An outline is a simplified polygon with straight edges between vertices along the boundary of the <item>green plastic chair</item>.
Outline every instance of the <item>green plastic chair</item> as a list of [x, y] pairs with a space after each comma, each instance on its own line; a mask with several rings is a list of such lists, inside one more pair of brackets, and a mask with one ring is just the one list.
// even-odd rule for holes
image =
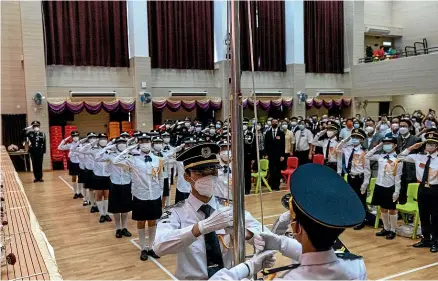
[[405, 214], [410, 214], [414, 215], [414, 228], [413, 233], [411, 238], [416, 240], [417, 236], [417, 232], [419, 224], [419, 212], [417, 200], [418, 189], [419, 187], [419, 183], [410, 183], [409, 185], [408, 183], [407, 196], [407, 203], [403, 205], [397, 204], [397, 209], [400, 213]]
[[269, 160], [265, 159], [261, 159], [259, 163], [260, 171], [260, 179], [258, 171], [254, 173], [251, 173], [251, 177], [255, 178], [256, 180], [256, 189], [255, 191], [256, 195], [259, 191], [259, 188], [261, 188], [261, 180], [265, 184], [269, 191], [272, 192], [272, 190], [266, 179], [268, 171], [269, 164]]
[[[375, 188], [376, 182], [376, 178], [372, 178], [370, 179], [369, 188], [369, 193], [366, 200], [367, 205], [371, 205], [372, 200]], [[374, 228], [378, 228], [379, 227], [380, 215], [380, 206], [377, 206], [376, 218], [375, 221]]]
[[345, 174], [344, 177], [345, 182], [348, 182], [348, 174]]

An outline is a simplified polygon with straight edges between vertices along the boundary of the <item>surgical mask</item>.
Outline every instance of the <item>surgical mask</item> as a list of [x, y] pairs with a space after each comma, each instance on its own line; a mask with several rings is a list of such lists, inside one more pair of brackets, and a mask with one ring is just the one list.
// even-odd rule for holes
[[206, 197], [210, 197], [213, 196], [214, 187], [214, 183], [218, 181], [217, 176], [210, 175], [201, 178], [195, 181], [195, 187], [194, 187], [199, 194]]
[[157, 151], [161, 151], [163, 147], [163, 145], [161, 144], [154, 144], [154, 149]]
[[221, 125], [220, 124], [216, 124], [216, 129], [220, 129], [221, 127]]
[[335, 134], [335, 132], [333, 131], [327, 131], [327, 133], [326, 133], [329, 138], [333, 137]]
[[293, 126], [296, 126], [297, 124], [297, 122], [291, 122], [292, 127]]
[[197, 127], [195, 128], [196, 132], [199, 132], [203, 129], [201, 127]]
[[351, 140], [351, 144], [355, 146], [359, 145], [360, 144], [360, 140], [356, 138], [352, 138]]
[[272, 123], [271, 121], [267, 121], [267, 123], [270, 127]]
[[401, 127], [399, 130], [400, 134], [405, 135], [408, 133], [409, 133], [409, 129], [406, 127]]
[[371, 126], [367, 126], [365, 129], [365, 131], [369, 134], [373, 133], [374, 132], [374, 128]]
[[231, 160], [231, 151], [227, 150], [223, 150], [225, 151], [221, 151], [219, 155], [221, 156], [219, 157], [223, 160], [221, 161], [228, 162]]
[[393, 145], [391, 144], [384, 144], [383, 147], [383, 151], [387, 153], [389, 153], [393, 151]]
[[166, 129], [169, 129], [171, 127], [169, 126], [171, 125], [167, 124], [165, 125]]
[[303, 125], [298, 125], [298, 126], [300, 130], [304, 130], [305, 128], [305, 126]]
[[356, 129], [360, 128], [359, 127], [359, 124], [357, 123], [356, 123], [352, 126]]
[[145, 153], [149, 153], [151, 149], [151, 143], [141, 143], [139, 146], [141, 151]]
[[128, 146], [124, 143], [119, 143], [118, 145], [117, 143], [117, 148], [120, 152], [124, 151], [127, 147]]
[[258, 125], [256, 126], [258, 131], [259, 130], [261, 129], [261, 125]]
[[399, 124], [397, 123], [395, 123], [391, 125], [392, 130], [398, 130], [399, 128]]
[[286, 130], [288, 128], [287, 124], [283, 124], [282, 127], [283, 130]]
[[215, 129], [211, 129], [209, 130], [210, 134], [215, 134], [216, 130]]
[[102, 140], [98, 140], [100, 141], [98, 142], [101, 147], [105, 147], [107, 145], [108, 141], [103, 139]]
[[40, 131], [40, 127], [35, 127], [32, 129], [36, 132], [39, 132]]
[[247, 130], [248, 126], [247, 125], [243, 125], [243, 129], [244, 131]]
[[163, 142], [166, 144], [170, 143], [170, 138], [166, 138], [168, 137], [164, 138], [163, 137]]
[[90, 138], [88, 139], [89, 143], [92, 143], [96, 141], [96, 138], [92, 137], [94, 138]]
[[191, 124], [189, 123], [191, 122], [185, 122], [185, 126], [188, 128], [189, 128]]
[[427, 152], [432, 153], [437, 149], [437, 145], [435, 144], [430, 143], [426, 143], [425, 150]]
[[78, 140], [79, 142], [79, 137], [73, 137], [73, 139], [72, 137], [73, 141], [77, 142]]

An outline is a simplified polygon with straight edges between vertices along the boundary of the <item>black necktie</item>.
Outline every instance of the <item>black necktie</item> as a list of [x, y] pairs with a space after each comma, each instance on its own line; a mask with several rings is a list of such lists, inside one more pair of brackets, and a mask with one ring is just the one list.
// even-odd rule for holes
[[354, 155], [355, 150], [353, 149], [350, 156], [348, 160], [347, 171], [347, 173], [350, 173], [351, 171], [352, 162]]
[[329, 153], [331, 140], [329, 138], [326, 150], [326, 152], [325, 157], [327, 161], [328, 159]]
[[390, 156], [389, 155], [387, 155], [383, 157], [385, 158], [383, 159], [389, 160]]
[[169, 146], [165, 146], [164, 149], [165, 151], [170, 150], [170, 147]]
[[152, 158], [148, 155], [146, 155], [145, 158], [145, 162], [151, 162], [152, 160]]
[[225, 173], [229, 173], [230, 172], [230, 168], [226, 165], [224, 165], [223, 168], [223, 172]]
[[[224, 267], [224, 265], [221, 251], [219, 241], [217, 237], [215, 232], [211, 232], [204, 235], [205, 245], [206, 246], [207, 264], [208, 277], [210, 278], [212, 276], [218, 271]], [[207, 218], [212, 214], [213, 208], [207, 204], [204, 204], [199, 210], [205, 214], [205, 218]]]
[[431, 155], [428, 155], [428, 159], [425, 165], [425, 166], [422, 179], [422, 183], [427, 187], [429, 187], [428, 178], [429, 180], [429, 168], [431, 160]]
[[273, 130], [273, 139], [275, 139], [276, 135], [276, 130]]

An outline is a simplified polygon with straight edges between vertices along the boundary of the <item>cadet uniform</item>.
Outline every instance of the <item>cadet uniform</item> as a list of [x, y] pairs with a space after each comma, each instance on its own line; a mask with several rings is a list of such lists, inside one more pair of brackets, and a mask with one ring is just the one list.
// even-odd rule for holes
[[[331, 168], [335, 171], [340, 175], [342, 171], [342, 153], [340, 153], [335, 149], [338, 144], [337, 133], [339, 130], [339, 125], [332, 121], [327, 121], [327, 129], [317, 133], [314, 138], [312, 142], [314, 146], [322, 147], [322, 151], [324, 156], [325, 161], [325, 165]], [[329, 130], [333, 132], [333, 136], [329, 138], [326, 134], [326, 130]], [[324, 135], [328, 137], [321, 140], [321, 138]]]
[[[228, 234], [232, 227], [212, 229], [196, 238], [192, 231], [195, 225], [200, 225], [204, 222], [213, 219], [222, 212], [226, 212], [231, 220], [227, 226], [232, 226], [232, 210], [224, 200], [218, 200], [215, 196], [211, 196], [209, 201], [205, 203], [200, 200], [191, 192], [188, 199], [175, 205], [169, 212], [165, 213], [158, 224], [157, 233], [157, 237], [154, 244], [154, 249], [158, 255], [177, 254], [177, 267], [175, 275], [179, 280], [206, 280], [221, 268], [230, 268], [233, 260], [233, 254], [229, 247], [231, 238]], [[208, 168], [212, 169], [217, 168], [219, 162], [216, 155], [219, 151], [219, 147], [215, 144], [207, 143], [199, 145], [187, 150], [178, 156], [177, 160], [183, 163], [185, 169], [196, 169], [200, 171]], [[261, 232], [261, 225], [247, 211], [245, 214], [246, 228], [250, 233], [255, 234]], [[217, 227], [218, 224], [213, 224]]]
[[[214, 195], [219, 198], [228, 199], [232, 199], [232, 184], [231, 182], [232, 178], [231, 149], [231, 145], [226, 141], [222, 141], [218, 144], [221, 148], [221, 151], [218, 156], [218, 159], [220, 166], [218, 170], [218, 176], [217, 187], [215, 187]], [[228, 146], [230, 149], [229, 154], [228, 151]], [[228, 158], [226, 158], [228, 154]]]
[[31, 158], [33, 169], [34, 178], [34, 182], [39, 182], [37, 181], [43, 182], [43, 157], [46, 152], [46, 138], [45, 133], [39, 131], [40, 125], [41, 125], [39, 121], [32, 121], [31, 125], [34, 131], [26, 132], [26, 136], [30, 143], [29, 147], [29, 151]]
[[[69, 137], [61, 141], [60, 145], [58, 146], [58, 150], [65, 151], [69, 151], [68, 157], [69, 157], [68, 165], [69, 169], [69, 173], [72, 177], [72, 182], [75, 193], [73, 199], [84, 198], [82, 194], [83, 184], [78, 184], [76, 181], [76, 177], [79, 176], [80, 170], [80, 164], [79, 154], [77, 153], [77, 149], [80, 145], [79, 140], [79, 131], [73, 131]], [[66, 144], [66, 142], [72, 137], [72, 142]]]
[[[438, 252], [438, 171], [438, 152], [436, 148], [434, 152], [431, 153], [427, 152], [424, 154], [408, 154], [412, 151], [408, 148], [399, 155], [399, 159], [408, 163], [415, 163], [417, 180], [420, 184], [418, 191], [418, 203], [423, 240], [413, 245], [416, 247], [431, 247], [430, 251], [434, 253]], [[426, 134], [426, 145], [438, 145], [438, 134], [436, 131]]]
[[[88, 151], [89, 147], [85, 148], [86, 144], [79, 147], [78, 152], [82, 155], [81, 157], [84, 168], [80, 173], [79, 180], [84, 183], [84, 188], [88, 190], [88, 194], [89, 196], [88, 201], [88, 205], [92, 204], [90, 211], [91, 213], [100, 212], [95, 204], [95, 200], [93, 182], [93, 172], [95, 160], [94, 159], [94, 155], [91, 153], [84, 153], [84, 151]], [[92, 132], [88, 132], [86, 140], [90, 143], [97, 139], [97, 134]], [[87, 206], [84, 201], [84, 206]], [[82, 168], [80, 164], [81, 169]]]

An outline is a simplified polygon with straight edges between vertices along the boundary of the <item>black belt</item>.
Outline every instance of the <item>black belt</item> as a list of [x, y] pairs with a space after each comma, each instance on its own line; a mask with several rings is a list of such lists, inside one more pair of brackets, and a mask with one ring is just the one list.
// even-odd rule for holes
[[110, 177], [108, 176], [99, 176], [94, 174], [95, 178], [98, 179], [107, 179]]
[[353, 175], [349, 174], [348, 173], [348, 177], [353, 178], [351, 179], [359, 178], [363, 178], [364, 176], [364, 174]]
[[419, 187], [423, 188], [438, 189], [438, 184], [433, 184], [435, 185], [429, 184], [427, 185], [423, 183], [420, 183]]

